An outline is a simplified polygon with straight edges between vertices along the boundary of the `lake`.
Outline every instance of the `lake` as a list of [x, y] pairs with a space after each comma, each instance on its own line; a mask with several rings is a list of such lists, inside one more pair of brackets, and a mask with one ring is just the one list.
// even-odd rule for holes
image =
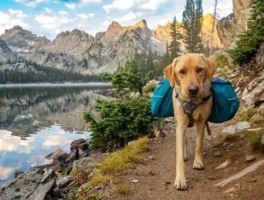
[[93, 109], [96, 99], [103, 98], [96, 91], [111, 87], [110, 85], [101, 83], [98, 84], [94, 83], [85, 84], [81, 83], [74, 84], [70, 83], [67, 84], [17, 84], [0, 85], [0, 187], [6, 185], [14, 179], [14, 175], [17, 170], [22, 171], [26, 171], [31, 167], [48, 163], [49, 161], [45, 159], [47, 155], [58, 148], [61, 148], [64, 152], [69, 152], [70, 143], [74, 140], [81, 138], [89, 139], [88, 124], [84, 122], [83, 113], [88, 112], [96, 113]]

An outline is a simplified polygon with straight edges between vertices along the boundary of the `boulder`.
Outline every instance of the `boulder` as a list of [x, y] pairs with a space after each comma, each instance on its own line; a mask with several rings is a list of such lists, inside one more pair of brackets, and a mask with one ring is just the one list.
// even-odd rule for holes
[[17, 179], [7, 186], [2, 188], [0, 191], [0, 199], [3, 200], [17, 199], [38, 200], [42, 200], [46, 199], [49, 195], [49, 192], [55, 184], [56, 175], [53, 170], [48, 170], [44, 169], [44, 170], [37, 168], [31, 168], [28, 172], [21, 175], [17, 177]]
[[73, 180], [73, 178], [72, 177], [68, 175], [69, 176], [62, 177], [57, 179], [56, 181], [57, 189], [61, 189], [67, 187]]
[[94, 168], [95, 164], [93, 160], [93, 158], [89, 157], [86, 157], [82, 158], [78, 160], [74, 161], [73, 166], [73, 172], [79, 171], [83, 171], [92, 172]]
[[241, 121], [243, 122], [238, 122], [237, 124], [226, 127], [222, 130], [222, 133], [226, 134], [227, 136], [229, 135], [233, 135], [237, 132], [239, 132], [247, 129], [251, 127], [250, 123], [245, 121]]
[[66, 153], [64, 152], [59, 148], [57, 149], [45, 157], [46, 159], [53, 160], [59, 158], [59, 157], [64, 155]]
[[251, 81], [248, 85], [244, 90], [242, 97], [242, 99], [245, 103], [247, 105], [253, 106], [251, 105], [257, 106], [262, 103], [264, 102], [264, 75], [263, 75], [259, 77], [258, 77]]

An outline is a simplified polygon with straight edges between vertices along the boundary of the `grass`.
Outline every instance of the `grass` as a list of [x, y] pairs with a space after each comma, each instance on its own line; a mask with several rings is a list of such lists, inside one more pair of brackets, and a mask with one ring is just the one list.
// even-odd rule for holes
[[[97, 200], [101, 199], [97, 197], [97, 186], [102, 185], [106, 185], [104, 186], [110, 185], [113, 189], [114, 183], [113, 178], [117, 176], [116, 172], [122, 172], [122, 171], [132, 167], [140, 161], [144, 159], [142, 153], [148, 150], [149, 146], [147, 137], [143, 137], [131, 143], [121, 150], [112, 153], [106, 157], [104, 161], [103, 161], [96, 166], [97, 170], [93, 174], [88, 182], [88, 175], [80, 173], [74, 174], [75, 178], [74, 179], [78, 184], [79, 187], [81, 183], [89, 182], [82, 189], [71, 193], [69, 200], [73, 200], [77, 199], [84, 200]], [[132, 191], [129, 187], [125, 185], [119, 184], [111, 191], [115, 193], [126, 196], [132, 193]], [[88, 197], [87, 194], [92, 195], [92, 196]]]
[[142, 159], [142, 157], [141, 153], [149, 149], [149, 147], [146, 136], [145, 138], [141, 138], [134, 142], [132, 144], [127, 146], [123, 149], [113, 153], [108, 156], [103, 162], [98, 165], [98, 168], [101, 172], [110, 174], [113, 173], [119, 172], [127, 169], [133, 167], [135, 163], [136, 163]]
[[247, 142], [248, 140], [249, 145], [253, 147], [253, 149], [256, 149], [257, 150], [262, 148], [264, 146], [261, 144], [261, 140], [264, 134], [264, 129], [262, 129], [262, 130], [254, 132], [251, 132], [247, 133], [246, 138]]
[[91, 174], [85, 171], [75, 171], [77, 172], [72, 172], [71, 175], [73, 179], [76, 186], [79, 186], [87, 182], [89, 177], [89, 174]]
[[237, 117], [239, 121], [249, 121], [254, 114], [256, 114], [257, 110], [256, 108], [251, 107], [247, 107], [246, 110], [242, 110], [238, 113]]
[[214, 59], [214, 61], [217, 69], [218, 68], [222, 68], [226, 66], [229, 66], [229, 64], [227, 56], [223, 54], [217, 54]]
[[72, 194], [66, 199], [69, 200], [100, 200], [102, 199], [97, 196], [93, 195], [84, 197], [85, 196], [81, 196], [77, 194]]
[[260, 116], [256, 117], [251, 118], [251, 120], [250, 121], [253, 127], [259, 127], [261, 124], [262, 128], [264, 124], [264, 118]]
[[113, 177], [109, 175], [105, 175], [100, 172], [96, 172], [92, 177], [90, 181], [89, 180], [89, 185], [93, 187], [95, 187], [100, 184], [107, 184], [111, 182], [113, 178], [111, 178]]
[[102, 199], [96, 196], [90, 196], [85, 199], [87, 200], [99, 200]]
[[130, 187], [126, 185], [120, 184], [121, 185], [117, 185], [115, 189], [113, 189], [113, 193], [125, 196], [127, 196], [133, 193], [132, 192], [132, 191]]

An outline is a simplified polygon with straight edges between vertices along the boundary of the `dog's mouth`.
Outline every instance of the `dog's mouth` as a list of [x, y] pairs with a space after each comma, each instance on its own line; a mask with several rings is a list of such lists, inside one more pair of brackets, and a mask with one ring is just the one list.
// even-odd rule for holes
[[197, 101], [201, 99], [199, 95], [197, 94], [195, 95], [189, 95], [189, 96], [190, 101], [194, 101], [193, 102]]

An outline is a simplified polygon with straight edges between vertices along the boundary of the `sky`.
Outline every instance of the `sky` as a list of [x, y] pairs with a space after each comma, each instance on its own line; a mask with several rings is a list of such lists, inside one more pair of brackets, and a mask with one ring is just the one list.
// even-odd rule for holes
[[[94, 36], [98, 32], [107, 30], [112, 21], [116, 21], [123, 26], [132, 25], [141, 20], [145, 19], [149, 28], [154, 30], [158, 25], [165, 25], [168, 21], [172, 21], [173, 17], [176, 16], [177, 20], [181, 22], [183, 10], [185, 6], [186, 0], [0, 0], [0, 35], [3, 34], [6, 29], [9, 29], [16, 25], [18, 25], [40, 36], [45, 36], [52, 41], [59, 32], [76, 29], [82, 30]], [[217, 8], [218, 18], [222, 18], [232, 13], [233, 6], [232, 4], [232, 0], [218, 0], [218, 6]], [[214, 9], [214, 0], [203, 0], [203, 6], [204, 14], [209, 13], [213, 13]]]

